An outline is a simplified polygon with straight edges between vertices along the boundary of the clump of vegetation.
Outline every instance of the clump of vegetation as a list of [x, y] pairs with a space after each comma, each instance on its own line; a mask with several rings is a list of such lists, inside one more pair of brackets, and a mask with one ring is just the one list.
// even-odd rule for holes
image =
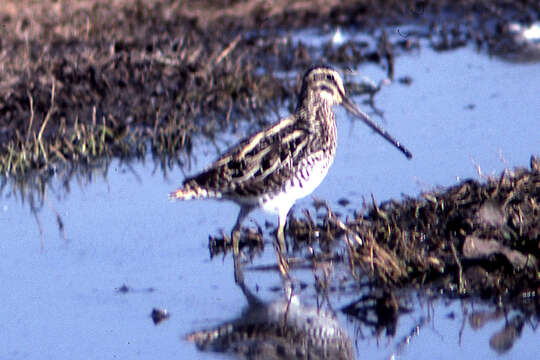
[[256, 63], [246, 52], [245, 40], [216, 30], [203, 32], [184, 18], [165, 19], [164, 10], [156, 4], [138, 2], [134, 7], [127, 3], [116, 5], [98, 1], [91, 5], [67, 6], [63, 11], [33, 5], [34, 13], [4, 15], [10, 21], [1, 29], [2, 41], [0, 93], [0, 124], [2, 140], [0, 144], [0, 173], [7, 175], [23, 176], [30, 171], [47, 171], [62, 164], [87, 164], [103, 157], [143, 156], [149, 148], [157, 154], [174, 156], [179, 151], [190, 151], [191, 135], [202, 134], [212, 137], [216, 131], [238, 123], [242, 119], [261, 118], [270, 104], [278, 102], [289, 94], [283, 82], [264, 74], [256, 74]]
[[512, 171], [506, 171], [498, 178], [490, 178], [483, 182], [467, 180], [447, 189], [437, 190], [424, 193], [418, 198], [407, 198], [402, 201], [392, 200], [378, 205], [374, 202], [366, 213], [358, 214], [353, 218], [342, 221], [329, 210], [322, 223], [316, 223], [310, 218], [291, 221], [289, 232], [297, 239], [314, 242], [318, 239], [345, 239], [353, 276], [368, 274], [382, 287], [406, 286], [431, 287], [455, 296], [472, 295], [489, 298], [501, 298], [522, 303], [532, 300], [538, 311], [539, 303], [533, 299], [539, 299], [540, 278], [540, 160], [532, 156], [530, 169], [519, 168]]
[[[66, 165], [87, 164], [111, 157], [140, 157], [150, 150], [163, 166], [181, 162], [179, 154], [190, 153], [193, 136], [204, 135], [212, 139], [218, 131], [230, 127], [236, 128], [242, 121], [256, 121], [256, 126], [266, 123], [268, 114], [294, 99], [294, 81], [286, 81], [275, 74], [300, 72], [313, 62], [327, 61], [342, 68], [353, 67], [364, 61], [380, 63], [387, 68], [389, 78], [393, 77], [393, 57], [398, 50], [414, 48], [422, 35], [416, 33], [391, 43], [385, 34], [375, 36], [375, 47], [361, 41], [349, 40], [342, 44], [328, 43], [316, 49], [282, 35], [283, 31], [318, 24], [379, 28], [399, 17], [403, 23], [412, 22], [425, 14], [437, 14], [450, 7], [438, 2], [419, 3], [415, 1], [355, 2], [328, 1], [300, 2], [278, 1], [269, 6], [248, 0], [222, 3], [210, 1], [180, 2], [167, 0], [111, 1], [99, 0], [74, 2], [50, 1], [6, 0], [0, 9], [0, 72], [0, 174], [23, 177], [30, 172], [42, 174]], [[445, 49], [460, 46], [472, 39], [490, 44], [493, 38], [484, 27], [500, 7], [513, 8], [505, 2], [493, 1], [491, 5], [477, 4], [483, 11], [473, 12], [477, 17], [470, 27], [461, 26], [463, 16], [455, 17], [448, 11], [441, 26], [431, 26], [430, 40], [435, 48]], [[464, 0], [451, 5], [461, 9], [473, 6]]]

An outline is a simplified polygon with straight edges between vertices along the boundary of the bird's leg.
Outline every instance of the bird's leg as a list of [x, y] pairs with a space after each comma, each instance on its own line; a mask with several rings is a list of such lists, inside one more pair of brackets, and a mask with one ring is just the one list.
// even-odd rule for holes
[[288, 212], [288, 208], [286, 212], [280, 212], [278, 216], [279, 216], [278, 221], [278, 230], [277, 228], [275, 247], [278, 257], [278, 264], [280, 272], [285, 280], [289, 278], [288, 270], [289, 272], [289, 266], [286, 257], [286, 244], [284, 231]]
[[240, 262], [240, 257], [239, 244], [241, 232], [241, 225], [244, 220], [249, 214], [253, 209], [252, 207], [241, 205], [241, 208], [235, 224], [232, 231], [231, 236], [233, 248], [233, 254], [234, 270], [235, 282], [238, 284], [243, 284], [244, 280]]

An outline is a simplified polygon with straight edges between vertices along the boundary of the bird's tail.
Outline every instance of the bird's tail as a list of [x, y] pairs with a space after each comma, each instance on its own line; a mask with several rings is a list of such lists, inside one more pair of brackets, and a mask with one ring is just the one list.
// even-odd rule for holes
[[196, 199], [215, 198], [220, 196], [214, 191], [203, 188], [195, 184], [185, 183], [183, 187], [178, 189], [174, 191], [169, 194], [169, 200], [189, 200]]

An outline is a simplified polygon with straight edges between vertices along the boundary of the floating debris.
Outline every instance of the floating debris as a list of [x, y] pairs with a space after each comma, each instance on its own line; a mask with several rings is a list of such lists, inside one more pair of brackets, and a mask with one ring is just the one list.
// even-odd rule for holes
[[[247, 252], [249, 252], [251, 257], [258, 253], [262, 252], [264, 249], [264, 240], [262, 228], [259, 227], [255, 230], [250, 228], [242, 229], [239, 244], [240, 249], [246, 248]], [[222, 232], [220, 236], [209, 236], [209, 249], [211, 258], [212, 258], [220, 254], [224, 254], [232, 250], [232, 242], [229, 236], [228, 236]]]
[[123, 285], [115, 290], [119, 293], [125, 294], [131, 291], [131, 287], [130, 289], [126, 284], [121, 284]]
[[150, 288], [142, 289], [137, 289], [137, 290], [130, 287], [125, 284], [122, 285], [122, 286], [116, 289], [116, 292], [119, 293], [123, 294], [139, 292], [138, 293], [144, 292], [142, 293], [151, 293], [155, 291], [155, 289], [151, 287]]
[[166, 309], [162, 309], [154, 308], [153, 309], [151, 313], [151, 317], [155, 325], [157, 325], [166, 320], [170, 318], [170, 315]]

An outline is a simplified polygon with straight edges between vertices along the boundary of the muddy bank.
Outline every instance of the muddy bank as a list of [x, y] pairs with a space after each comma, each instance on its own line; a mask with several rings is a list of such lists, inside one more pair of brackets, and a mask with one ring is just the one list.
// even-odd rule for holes
[[455, 297], [474, 296], [499, 302], [519, 304], [536, 314], [540, 309], [539, 295], [540, 287], [540, 161], [532, 156], [529, 169], [521, 168], [506, 171], [496, 178], [489, 178], [484, 181], [466, 180], [449, 188], [427, 192], [416, 198], [407, 198], [402, 201], [393, 200], [379, 204], [374, 202], [363, 212], [357, 214], [354, 218], [339, 219], [328, 208], [326, 218], [316, 223], [311, 217], [291, 220], [288, 231], [298, 243], [299, 248], [306, 244], [320, 244], [320, 249], [332, 249], [325, 242], [345, 241], [347, 254], [343, 260], [349, 263], [351, 275], [360, 278], [367, 273], [382, 289], [403, 288], [428, 288], [430, 293]]
[[[193, 136], [213, 137], [216, 131], [237, 127], [240, 122], [253, 122], [254, 129], [269, 121], [268, 116], [281, 106], [290, 106], [296, 92], [296, 79], [293, 74], [287, 79], [275, 77], [277, 73], [300, 73], [313, 62], [329, 62], [341, 68], [355, 67], [364, 62], [374, 62], [386, 68], [390, 79], [393, 74], [393, 58], [401, 51], [417, 47], [419, 38], [429, 38], [435, 48], [442, 50], [474, 42], [480, 47], [492, 48], [509, 21], [529, 22], [540, 17], [539, 5], [533, 1], [516, 4], [504, 2], [379, 2], [277, 2], [270, 5], [256, 1], [185, 2], [140, 0], [134, 3], [125, 1], [110, 2], [97, 0], [74, 3], [57, 1], [6, 1], [0, 9], [0, 17], [3, 25], [0, 29], [0, 171], [7, 176], [23, 176], [29, 172], [48, 177], [48, 172], [75, 165], [88, 165], [114, 157], [141, 157], [150, 151], [164, 167], [183, 163], [183, 155], [191, 151]], [[373, 35], [375, 46], [356, 41], [348, 41], [338, 46], [328, 43], [319, 49], [291, 41], [285, 34], [288, 30], [315, 26], [330, 31], [340, 25], [368, 32], [388, 24], [412, 24], [423, 25], [427, 31], [410, 33], [402, 39], [390, 41], [385, 35]]]

